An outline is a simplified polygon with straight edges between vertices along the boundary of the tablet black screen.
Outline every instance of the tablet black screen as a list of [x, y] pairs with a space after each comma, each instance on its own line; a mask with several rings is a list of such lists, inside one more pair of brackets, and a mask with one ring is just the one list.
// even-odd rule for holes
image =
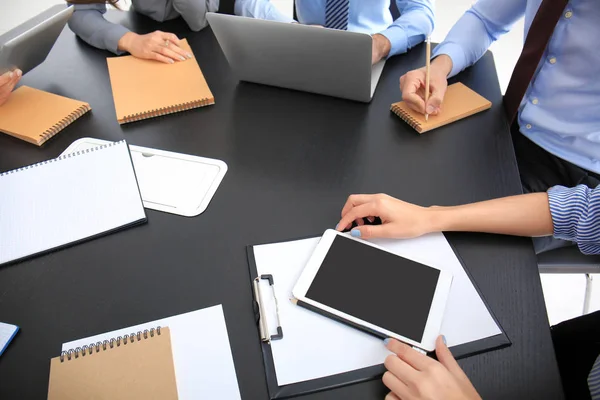
[[306, 297], [360, 319], [418, 342], [421, 342], [439, 276], [439, 270], [418, 263], [341, 236], [336, 236], [320, 268], [307, 292]]

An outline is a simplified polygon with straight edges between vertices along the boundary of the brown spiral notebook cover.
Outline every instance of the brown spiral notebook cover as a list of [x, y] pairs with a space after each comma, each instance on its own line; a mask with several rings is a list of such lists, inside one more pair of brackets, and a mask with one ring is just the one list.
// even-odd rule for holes
[[[214, 97], [209, 88], [201, 70], [195, 58], [184, 61], [177, 61], [173, 64], [168, 64], [156, 61], [139, 59], [132, 56], [107, 58], [108, 67], [118, 122], [121, 124], [159, 116], [214, 104]], [[189, 45], [183, 38], [180, 42], [180, 47], [193, 54]]]
[[58, 357], [51, 359], [48, 395], [48, 400], [115, 400], [148, 399], [176, 400], [178, 396], [169, 329], [163, 327], [130, 334], [125, 336], [99, 342], [64, 352]]
[[91, 109], [88, 103], [79, 101], [22, 85], [12, 93], [4, 104], [0, 108], [0, 131], [7, 134], [36, 145], [40, 146]]
[[491, 108], [491, 102], [461, 83], [456, 83], [448, 86], [439, 115], [429, 115], [427, 122], [424, 115], [412, 109], [403, 101], [395, 103], [391, 105], [391, 111], [397, 115], [412, 127], [419, 133], [423, 133], [459, 120], [488, 109]]

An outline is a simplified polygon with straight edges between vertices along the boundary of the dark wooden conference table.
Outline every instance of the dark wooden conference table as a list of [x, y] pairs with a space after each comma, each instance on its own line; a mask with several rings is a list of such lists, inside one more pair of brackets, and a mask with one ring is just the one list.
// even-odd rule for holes
[[[251, 289], [245, 246], [319, 234], [337, 224], [342, 206], [350, 193], [384, 193], [422, 205], [453, 205], [520, 193], [520, 185], [509, 129], [502, 112], [501, 97], [492, 55], [487, 53], [482, 60], [456, 78], [493, 102], [492, 110], [420, 136], [388, 110], [391, 103], [399, 100], [398, 77], [424, 63], [423, 45], [388, 61], [371, 104], [366, 104], [236, 81], [210, 29], [192, 34], [181, 19], [161, 24], [140, 16], [112, 11], [108, 16], [142, 33], [160, 29], [188, 38], [217, 103], [213, 106], [120, 126], [116, 120], [105, 58], [111, 54], [91, 48], [66, 28], [46, 62], [24, 77], [22, 84], [89, 102], [93, 110], [40, 148], [5, 135], [0, 135], [0, 172], [56, 157], [81, 136], [127, 141], [131, 144], [225, 160], [230, 168], [206, 212], [193, 219], [147, 210], [148, 223], [42, 256], [0, 268], [0, 321], [18, 324], [22, 330], [0, 359], [0, 399], [46, 399], [50, 358], [58, 356], [63, 342], [218, 304], [223, 304], [241, 394], [243, 399], [268, 399], [258, 333], [253, 313]], [[457, 233], [448, 235], [513, 344], [507, 348], [463, 359], [460, 363], [484, 399], [557, 399], [563, 397], [534, 253], [529, 239], [480, 234]], [[313, 399], [382, 399], [387, 392], [380, 379], [303, 397]]]

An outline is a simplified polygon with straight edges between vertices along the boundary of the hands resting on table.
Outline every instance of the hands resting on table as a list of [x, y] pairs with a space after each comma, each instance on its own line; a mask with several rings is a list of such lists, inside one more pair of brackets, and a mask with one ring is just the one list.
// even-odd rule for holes
[[181, 48], [179, 38], [174, 34], [160, 31], [156, 31], [148, 34], [142, 35], [132, 32], [127, 33], [119, 40], [118, 45], [119, 50], [128, 52], [135, 57], [143, 59], [156, 60], [162, 62], [171, 64], [177, 61], [184, 61], [192, 58], [192, 54]]
[[[336, 227], [338, 231], [350, 229], [355, 224], [351, 231], [352, 236], [364, 238], [411, 238], [438, 231], [461, 231], [484, 232], [526, 236], [552, 235], [553, 227], [547, 193], [533, 193], [452, 207], [423, 207], [405, 202], [384, 194], [367, 195], [363, 194], [351, 195], [342, 209], [340, 221]], [[385, 400], [475, 400], [480, 398], [468, 378], [454, 359], [440, 336], [436, 343], [436, 353], [439, 361], [434, 360], [393, 339], [387, 343], [388, 349], [397, 355], [388, 356], [385, 362], [386, 371], [382, 382], [392, 391]], [[380, 225], [365, 224], [364, 219], [374, 223], [376, 217], [382, 221]]]
[[21, 70], [16, 69], [18, 70], [12, 71], [7, 72], [0, 76], [0, 106], [4, 104], [10, 95], [15, 86], [19, 81], [22, 75]]
[[384, 384], [392, 391], [386, 396], [385, 400], [482, 400], [466, 375], [455, 360], [441, 335], [436, 342], [436, 353], [438, 361], [416, 351], [409, 346], [394, 339], [386, 339], [386, 346], [393, 354], [387, 357], [384, 364], [387, 370], [382, 379]]

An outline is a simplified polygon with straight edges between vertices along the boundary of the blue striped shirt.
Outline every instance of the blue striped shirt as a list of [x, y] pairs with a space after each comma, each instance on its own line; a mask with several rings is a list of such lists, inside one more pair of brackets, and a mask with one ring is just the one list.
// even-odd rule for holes
[[548, 190], [548, 195], [553, 224], [553, 233], [555, 238], [576, 242], [583, 254], [600, 254], [600, 186], [591, 189], [584, 185], [579, 185], [573, 188], [567, 188], [563, 186], [554, 186]]

